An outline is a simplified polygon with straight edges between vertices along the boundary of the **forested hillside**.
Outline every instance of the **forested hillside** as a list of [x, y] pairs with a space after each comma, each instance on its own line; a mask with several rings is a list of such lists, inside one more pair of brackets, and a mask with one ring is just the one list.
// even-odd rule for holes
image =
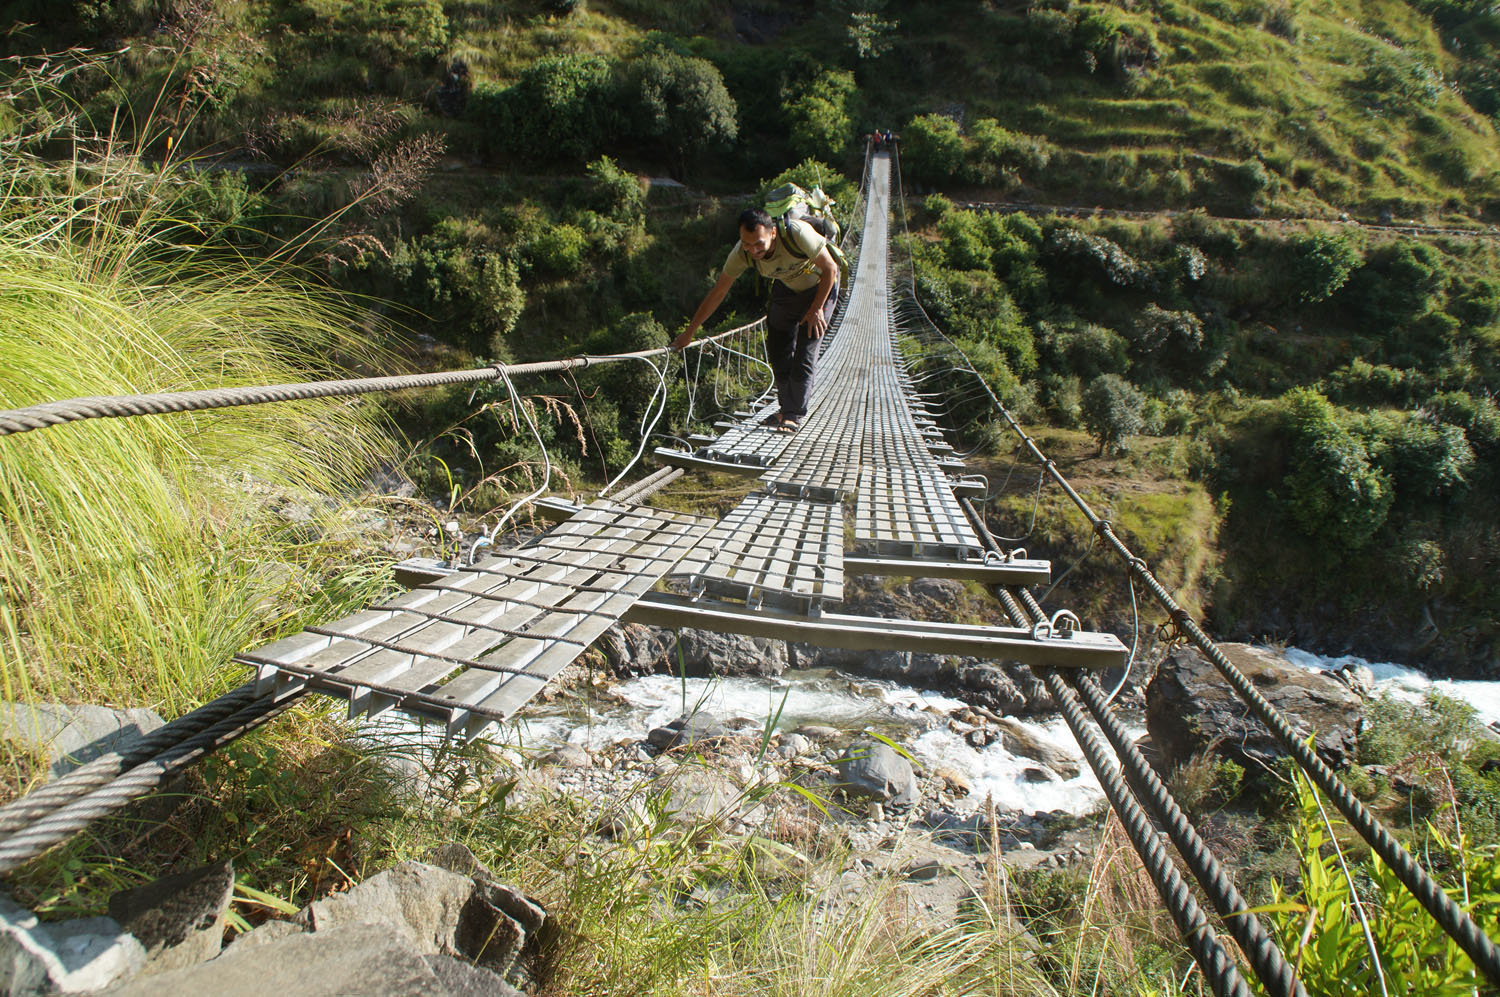
[[[850, 200], [867, 130], [898, 130], [921, 290], [935, 316], [968, 344], [1017, 411], [1077, 451], [1077, 467], [1107, 499], [1151, 480], [1129, 529], [1163, 555], [1221, 634], [1277, 637], [1490, 675], [1500, 667], [1496, 457], [1500, 447], [1500, 287], [1491, 222], [1500, 217], [1500, 17], [1482, 3], [1376, 0], [1325, 5], [1207, 0], [1130, 3], [798, 3], [338, 0], [264, 2], [81, 0], [70, 5], [11, 3], [5, 47], [48, 88], [18, 94], [8, 117], [20, 143], [47, 117], [43, 155], [66, 155], [65, 132], [105, 134], [170, 171], [205, 245], [290, 258], [392, 323], [387, 345], [419, 365], [629, 349], [665, 342], [709, 283], [732, 233], [733, 214], [789, 170]], [[395, 415], [419, 446], [409, 469], [427, 491], [471, 488], [474, 506], [496, 502], [532, 453], [504, 412], [459, 393]], [[629, 374], [590, 375], [586, 434], [560, 406], [543, 432], [575, 476], [604, 474], [633, 451], [645, 392]], [[723, 319], [756, 314], [755, 288], [742, 281]], [[1111, 218], [1048, 213], [1047, 207], [1138, 209], [1147, 215]], [[1464, 231], [1417, 234], [1358, 225], [1418, 221]], [[1193, 509], [1174, 544], [1152, 545], [1162, 521]], [[1032, 213], [964, 209], [970, 200], [1033, 204]], [[61, 129], [58, 93], [75, 116]]]

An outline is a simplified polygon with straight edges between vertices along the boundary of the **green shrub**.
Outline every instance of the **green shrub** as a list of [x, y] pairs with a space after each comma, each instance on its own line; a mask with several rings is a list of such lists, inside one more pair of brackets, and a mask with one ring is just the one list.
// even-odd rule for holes
[[587, 164], [585, 172], [593, 186], [589, 203], [592, 208], [622, 223], [633, 224], [642, 220], [646, 196], [646, 192], [641, 180], [636, 174], [618, 167], [612, 158], [604, 156]]
[[1296, 299], [1303, 303], [1315, 303], [1328, 299], [1346, 283], [1350, 275], [1363, 263], [1363, 256], [1344, 234], [1318, 233], [1297, 238], [1293, 242], [1292, 280]]
[[606, 59], [591, 55], [565, 55], [541, 59], [527, 67], [515, 84], [501, 91], [482, 85], [476, 87], [468, 104], [468, 115], [483, 124], [491, 149], [542, 162], [561, 160], [582, 161], [604, 148], [619, 127], [613, 111], [612, 66]]
[[912, 118], [901, 131], [901, 158], [903, 171], [913, 179], [931, 183], [953, 180], [963, 168], [965, 155], [964, 141], [958, 123], [945, 115], [927, 114]]
[[574, 275], [581, 269], [588, 246], [588, 238], [582, 230], [571, 224], [562, 223], [551, 225], [542, 230], [525, 248], [525, 254], [534, 271], [540, 275], [550, 277], [566, 277]]
[[1433, 309], [1436, 296], [1447, 283], [1446, 267], [1439, 252], [1427, 244], [1403, 240], [1369, 252], [1364, 265], [1351, 277], [1337, 298], [1358, 317], [1378, 330], [1404, 326]]
[[1138, 432], [1142, 428], [1144, 399], [1136, 388], [1121, 376], [1109, 372], [1092, 380], [1081, 397], [1081, 413], [1084, 425], [1099, 444], [1101, 454], [1121, 447], [1124, 441]]
[[1379, 463], [1397, 484], [1403, 494], [1439, 497], [1453, 493], [1464, 486], [1475, 465], [1475, 455], [1460, 427], [1400, 413], [1374, 416], [1367, 420], [1368, 430], [1380, 452]]
[[[1377, 992], [1384, 981], [1397, 981], [1412, 994], [1460, 994], [1478, 992], [1484, 985], [1471, 961], [1381, 860], [1373, 855], [1346, 874], [1341, 864], [1349, 857], [1331, 847], [1344, 823], [1336, 818], [1324, 824], [1332, 805], [1320, 803], [1315, 789], [1299, 774], [1296, 780], [1298, 815], [1296, 842], [1300, 861], [1299, 889], [1290, 895], [1274, 881], [1270, 933], [1297, 968], [1300, 981], [1316, 996]], [[1462, 834], [1449, 838], [1429, 825], [1427, 846], [1443, 859], [1438, 874], [1443, 888], [1478, 924], [1492, 924], [1500, 914], [1500, 865], [1493, 847], [1473, 847]], [[1372, 884], [1356, 893], [1351, 879]], [[1363, 926], [1368, 923], [1371, 939], [1367, 940]], [[1374, 941], [1374, 959], [1368, 941]]]
[[1493, 324], [1500, 315], [1500, 280], [1487, 277], [1478, 277], [1461, 283], [1450, 297], [1448, 309], [1457, 319], [1470, 326], [1487, 326]]
[[1374, 463], [1363, 442], [1339, 421], [1334, 407], [1319, 392], [1299, 387], [1281, 399], [1291, 443], [1289, 458], [1290, 469], [1283, 480], [1289, 514], [1307, 535], [1327, 544], [1333, 550], [1355, 551], [1363, 548], [1386, 521], [1395, 495], [1388, 475]]
[[659, 48], [626, 64], [621, 96], [631, 137], [653, 141], [673, 156], [679, 168], [684, 168], [706, 150], [731, 144], [738, 134], [738, 106], [726, 88], [719, 70], [706, 60]]
[[1054, 152], [1045, 140], [1006, 130], [994, 119], [982, 118], [972, 123], [966, 136], [964, 177], [977, 183], [992, 183], [1004, 180], [1015, 181], [1020, 171], [1038, 173], [1046, 168]]
[[799, 87], [796, 96], [782, 105], [788, 125], [788, 137], [793, 152], [800, 157], [839, 161], [846, 155], [854, 138], [854, 101], [857, 91], [853, 72], [829, 70], [818, 74], [810, 85]]
[[363, 283], [427, 317], [448, 343], [501, 360], [511, 356], [507, 341], [526, 303], [515, 261], [449, 227], [441, 227], [433, 232], [410, 240], [396, 240], [388, 257], [368, 254], [353, 267]]
[[1079, 321], [1039, 322], [1040, 340], [1047, 369], [1066, 370], [1090, 381], [1104, 373], [1124, 374], [1129, 368], [1128, 344], [1123, 336], [1111, 329], [1097, 324]]

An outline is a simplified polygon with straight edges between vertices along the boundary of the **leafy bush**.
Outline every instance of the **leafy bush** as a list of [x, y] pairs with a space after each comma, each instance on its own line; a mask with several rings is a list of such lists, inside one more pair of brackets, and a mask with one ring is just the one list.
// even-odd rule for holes
[[1142, 428], [1144, 399], [1136, 388], [1121, 376], [1111, 373], [1096, 377], [1084, 392], [1081, 401], [1081, 412], [1084, 425], [1100, 445], [1100, 454], [1120, 447], [1126, 439], [1136, 434]]
[[525, 248], [526, 257], [534, 270], [542, 276], [565, 277], [576, 274], [581, 267], [588, 247], [588, 239], [582, 230], [572, 224], [562, 223], [545, 227]]
[[852, 105], [857, 91], [853, 72], [829, 70], [818, 74], [809, 86], [798, 88], [797, 96], [782, 105], [789, 127], [789, 141], [794, 153], [803, 157], [840, 161], [846, 154], [854, 137], [854, 117]]
[[1203, 324], [1201, 319], [1191, 311], [1171, 311], [1163, 309], [1152, 303], [1143, 308], [1132, 328], [1136, 345], [1143, 350], [1154, 351], [1168, 344], [1178, 350], [1197, 351], [1203, 344]]
[[1488, 277], [1479, 277], [1461, 283], [1449, 299], [1449, 311], [1468, 326], [1488, 326], [1500, 317], [1500, 280]]
[[1292, 266], [1294, 295], [1301, 303], [1315, 303], [1328, 299], [1346, 283], [1350, 275], [1364, 261], [1361, 252], [1342, 234], [1318, 233], [1297, 238], [1292, 242], [1293, 260]]
[[1099, 324], [1077, 321], [1039, 322], [1040, 337], [1046, 368], [1051, 369], [1065, 369], [1091, 380], [1105, 373], [1123, 374], [1129, 369], [1128, 344], [1124, 337], [1113, 330]]
[[1367, 256], [1365, 264], [1353, 275], [1339, 294], [1339, 298], [1360, 318], [1378, 328], [1405, 325], [1432, 310], [1436, 296], [1447, 283], [1446, 268], [1439, 252], [1430, 245], [1403, 240], [1374, 250]]
[[598, 152], [615, 132], [611, 63], [594, 55], [566, 55], [541, 59], [527, 67], [515, 84], [501, 91], [482, 84], [476, 87], [468, 103], [469, 114], [483, 124], [492, 148], [529, 159], [547, 162], [558, 160], [581, 161]]
[[1354, 551], [1364, 547], [1385, 522], [1395, 495], [1388, 475], [1374, 463], [1364, 443], [1339, 421], [1334, 407], [1319, 392], [1299, 387], [1282, 398], [1291, 445], [1289, 457], [1290, 469], [1283, 480], [1290, 516], [1307, 535], [1327, 543], [1332, 549]]
[[1085, 269], [1100, 273], [1113, 284], [1127, 286], [1139, 284], [1149, 277], [1149, 271], [1121, 247], [1108, 239], [1068, 227], [1058, 227], [1048, 235], [1046, 245], [1048, 252], [1089, 264]]
[[1380, 465], [1385, 468], [1404, 494], [1440, 497], [1453, 493], [1464, 486], [1475, 464], [1475, 456], [1461, 428], [1445, 423], [1432, 421], [1402, 413], [1370, 417], [1369, 430], [1378, 441]]
[[1034, 173], [1044, 170], [1052, 158], [1053, 150], [1047, 142], [1032, 136], [1005, 130], [995, 119], [983, 118], [974, 122], [968, 132], [966, 143], [964, 177], [977, 183], [1014, 182], [1019, 180], [1019, 172], [1023, 170]]
[[642, 218], [646, 195], [641, 179], [634, 173], [622, 169], [607, 155], [587, 164], [585, 173], [594, 186], [589, 201], [592, 208], [620, 222], [635, 223]]
[[[1297, 779], [1298, 818], [1296, 839], [1301, 874], [1299, 891], [1289, 896], [1279, 883], [1273, 883], [1271, 936], [1298, 967], [1298, 977], [1313, 995], [1336, 995], [1379, 991], [1383, 980], [1399, 980], [1405, 991], [1416, 994], [1461, 994], [1478, 992], [1484, 985], [1472, 962], [1379, 858], [1373, 855], [1346, 874], [1341, 864], [1347, 856], [1334, 850], [1336, 829], [1345, 825], [1336, 818], [1324, 824], [1332, 805], [1320, 804], [1316, 791], [1300, 775]], [[1492, 924], [1500, 914], [1500, 865], [1494, 847], [1474, 848], [1462, 834], [1449, 837], [1428, 826], [1429, 847], [1446, 859], [1438, 872], [1447, 893], [1480, 924]], [[1355, 893], [1353, 877], [1374, 887]], [[1368, 921], [1370, 939], [1362, 927]]]
[[945, 115], [927, 114], [912, 118], [901, 131], [901, 157], [903, 170], [913, 178], [931, 183], [955, 179], [963, 169], [965, 154], [964, 142], [958, 123]]
[[410, 240], [396, 240], [388, 257], [367, 255], [354, 266], [368, 286], [426, 316], [451, 344], [496, 358], [509, 357], [508, 339], [526, 303], [516, 262], [446, 225], [433, 232]]
[[626, 66], [621, 98], [628, 111], [630, 134], [639, 139], [653, 140], [668, 151], [681, 168], [709, 148], [727, 145], [738, 136], [737, 104], [729, 93], [717, 68], [708, 61], [659, 48], [636, 59]]

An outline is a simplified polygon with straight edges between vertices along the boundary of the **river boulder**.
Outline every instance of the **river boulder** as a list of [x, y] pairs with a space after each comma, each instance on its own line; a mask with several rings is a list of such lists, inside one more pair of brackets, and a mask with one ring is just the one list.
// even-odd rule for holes
[[912, 804], [919, 798], [919, 788], [915, 774], [909, 761], [886, 744], [878, 741], [862, 741], [852, 746], [837, 765], [841, 787], [847, 795], [900, 805]]
[[[1146, 720], [1151, 739], [1161, 754], [1164, 769], [1168, 772], [1207, 748], [1252, 770], [1273, 764], [1287, 753], [1267, 728], [1257, 720], [1209, 660], [1190, 647], [1171, 652], [1161, 664], [1146, 691]], [[1364, 700], [1346, 684], [1333, 677], [1294, 665], [1274, 650], [1242, 644], [1220, 644], [1220, 648], [1302, 738], [1312, 733], [1316, 752], [1327, 763], [1336, 768], [1353, 762]]]

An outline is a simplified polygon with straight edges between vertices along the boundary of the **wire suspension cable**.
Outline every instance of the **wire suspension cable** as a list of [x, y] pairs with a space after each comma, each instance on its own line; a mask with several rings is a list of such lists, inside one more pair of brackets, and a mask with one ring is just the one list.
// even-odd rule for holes
[[[621, 354], [577, 356], [560, 360], [518, 364], [498, 364], [473, 369], [368, 378], [330, 380], [287, 384], [112, 396], [88, 396], [44, 403], [12, 410], [0, 410], [0, 437], [87, 419], [124, 417], [215, 409], [276, 402], [347, 396], [492, 381], [505, 377], [564, 371], [661, 355], [671, 352], [667, 346], [654, 349]], [[741, 332], [747, 325], [699, 340], [688, 347], [698, 347]]]

